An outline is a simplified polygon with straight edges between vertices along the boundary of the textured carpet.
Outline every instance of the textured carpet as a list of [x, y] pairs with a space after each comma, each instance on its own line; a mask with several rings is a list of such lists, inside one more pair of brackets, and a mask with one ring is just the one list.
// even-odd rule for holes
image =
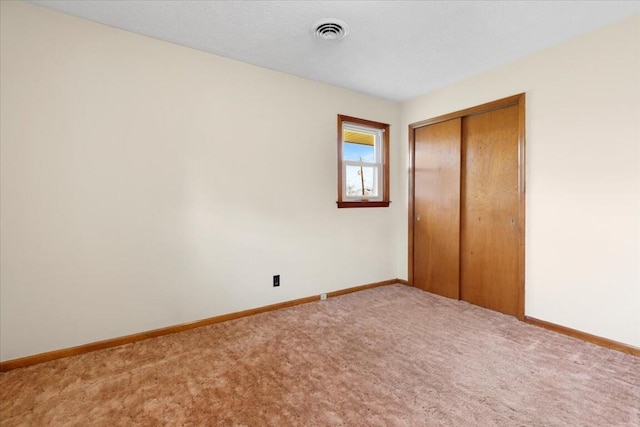
[[0, 425], [5, 426], [119, 425], [372, 426], [495, 426], [621, 426], [640, 425], [640, 358], [588, 344], [523, 323], [509, 317], [462, 302], [446, 299], [401, 285], [392, 285], [241, 319], [4, 373], [0, 377]]

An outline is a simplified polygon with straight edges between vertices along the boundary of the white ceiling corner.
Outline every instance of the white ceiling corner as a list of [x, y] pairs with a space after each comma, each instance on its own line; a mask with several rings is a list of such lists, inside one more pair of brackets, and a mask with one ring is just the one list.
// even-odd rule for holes
[[[31, 3], [104, 24], [267, 68], [396, 101], [406, 100], [505, 63], [640, 12], [640, 1], [318, 1], [181, 1], [30, 0]], [[313, 36], [313, 24], [328, 17], [343, 19], [350, 28], [349, 37], [336, 42], [319, 40]]]

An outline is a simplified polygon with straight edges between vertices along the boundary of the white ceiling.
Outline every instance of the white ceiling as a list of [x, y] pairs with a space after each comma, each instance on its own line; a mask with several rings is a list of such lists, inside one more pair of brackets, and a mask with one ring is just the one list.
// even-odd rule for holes
[[[640, 12], [640, 1], [250, 1], [97, 1], [35, 0], [29, 2], [101, 23], [267, 68], [396, 101], [409, 99], [597, 28]], [[313, 38], [313, 26], [318, 20], [329, 17], [343, 19], [350, 26], [350, 35], [341, 41], [329, 42]]]

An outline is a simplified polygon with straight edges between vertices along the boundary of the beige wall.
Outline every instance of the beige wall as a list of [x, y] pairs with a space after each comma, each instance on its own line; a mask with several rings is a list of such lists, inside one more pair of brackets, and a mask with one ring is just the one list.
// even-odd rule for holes
[[[259, 68], [85, 21], [19, 2], [1, 2], [1, 217], [0, 357], [5, 360], [246, 309], [396, 277], [395, 217], [402, 206], [394, 203], [390, 209], [336, 209], [336, 115], [340, 113], [390, 123], [392, 152], [397, 162], [404, 147], [398, 139], [399, 104]], [[272, 288], [273, 274], [281, 274], [281, 288]], [[393, 164], [391, 179], [397, 184], [399, 171]]]
[[[526, 315], [640, 347], [640, 15], [607, 27], [408, 102], [402, 105], [402, 141], [407, 139], [408, 124], [526, 91], [526, 169]], [[405, 232], [398, 237], [400, 242], [407, 241]], [[400, 267], [406, 264], [406, 257], [399, 260]]]

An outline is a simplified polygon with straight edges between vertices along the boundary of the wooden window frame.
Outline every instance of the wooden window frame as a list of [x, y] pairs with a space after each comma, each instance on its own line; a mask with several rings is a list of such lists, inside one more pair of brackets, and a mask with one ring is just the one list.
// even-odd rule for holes
[[[388, 207], [390, 205], [389, 194], [389, 130], [390, 126], [387, 124], [358, 118], [344, 115], [338, 115], [337, 120], [338, 136], [337, 140], [338, 146], [338, 195], [337, 208], [344, 208]], [[365, 198], [358, 200], [345, 200], [343, 192], [343, 180], [347, 178], [343, 175], [343, 123], [348, 123], [379, 130], [382, 130], [380, 153], [382, 157], [382, 195], [381, 200], [369, 200]]]

